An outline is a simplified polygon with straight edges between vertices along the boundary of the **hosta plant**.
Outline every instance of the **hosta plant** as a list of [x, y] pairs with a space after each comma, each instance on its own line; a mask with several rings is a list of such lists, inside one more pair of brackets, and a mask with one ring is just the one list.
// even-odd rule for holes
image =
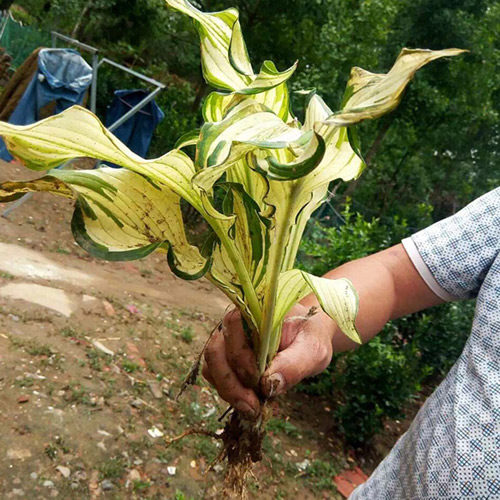
[[[171, 270], [183, 279], [206, 278], [226, 294], [242, 314], [262, 374], [277, 352], [284, 317], [295, 303], [310, 292], [314, 293], [323, 309], [352, 340], [360, 341], [355, 325], [358, 302], [357, 294], [348, 279], [330, 280], [310, 275], [293, 267], [303, 232], [311, 215], [325, 200], [330, 183], [338, 178], [347, 181], [358, 178], [365, 167], [354, 136], [354, 125], [366, 119], [376, 118], [396, 108], [407, 84], [419, 68], [435, 59], [459, 54], [462, 50], [452, 49], [435, 51], [403, 49], [388, 74], [375, 74], [356, 67], [352, 70], [339, 111], [332, 111], [314, 91], [302, 91], [307, 104], [303, 124], [292, 113], [287, 83], [297, 65], [280, 72], [271, 61], [264, 61], [258, 73], [254, 72], [243, 39], [237, 10], [231, 8], [221, 12], [203, 13], [185, 0], [167, 0], [168, 5], [193, 19], [201, 40], [202, 71], [205, 79], [215, 89], [205, 100], [202, 111], [204, 122], [201, 128], [181, 137], [175, 149], [156, 159], [146, 160], [134, 154], [106, 129], [93, 113], [78, 106], [29, 126], [17, 126], [0, 122], [0, 131], [11, 153], [32, 170], [49, 171], [38, 179], [0, 184], [0, 201], [9, 202], [30, 191], [45, 191], [76, 200], [72, 228], [75, 240], [93, 256], [109, 260], [130, 260], [142, 258], [154, 251], [164, 252]], [[232, 464], [243, 468], [257, 455], [253, 449], [262, 436], [262, 422], [247, 422], [235, 412], [228, 423], [228, 440], [232, 440]], [[194, 246], [186, 236], [181, 209], [181, 198], [200, 213], [210, 228], [203, 246]], [[54, 168], [76, 157], [90, 157], [123, 166], [120, 170], [105, 166], [92, 170], [74, 171]], [[194, 161], [184, 150], [189, 146], [195, 146]], [[241, 449], [234, 453], [235, 434]]]

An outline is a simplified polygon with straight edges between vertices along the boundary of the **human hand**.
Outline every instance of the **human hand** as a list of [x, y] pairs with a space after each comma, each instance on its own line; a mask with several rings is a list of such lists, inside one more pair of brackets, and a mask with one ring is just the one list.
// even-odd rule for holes
[[279, 395], [305, 378], [322, 372], [330, 363], [332, 356], [332, 338], [335, 330], [334, 323], [321, 311], [310, 314], [310, 309], [299, 304], [292, 308], [284, 323], [279, 351], [271, 364], [260, 379], [256, 359], [244, 332], [239, 311], [233, 310], [225, 316], [221, 329], [216, 332], [206, 348], [203, 375], [217, 390], [220, 396], [235, 408], [250, 417], [256, 417], [260, 412], [260, 402], [256, 391], [267, 397]]

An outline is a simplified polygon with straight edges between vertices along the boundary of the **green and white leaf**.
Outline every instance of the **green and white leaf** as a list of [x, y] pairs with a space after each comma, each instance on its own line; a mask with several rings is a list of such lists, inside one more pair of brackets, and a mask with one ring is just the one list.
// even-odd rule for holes
[[294, 269], [285, 272], [280, 275], [278, 288], [277, 301], [273, 323], [273, 329], [279, 328], [286, 314], [294, 304], [312, 292], [316, 295], [321, 307], [326, 314], [334, 320], [345, 335], [357, 343], [361, 343], [361, 339], [355, 325], [355, 320], [359, 306], [359, 299], [356, 291], [351, 282], [345, 278], [333, 280], [314, 276], [301, 270]]
[[105, 167], [99, 169], [82, 171], [54, 170], [40, 179], [33, 181], [0, 184], [0, 202], [13, 195], [30, 191], [45, 191], [78, 199], [72, 223], [73, 234], [77, 242], [93, 256], [109, 260], [131, 260], [142, 258], [157, 249], [163, 248], [169, 252], [169, 262], [174, 272], [187, 280], [198, 278], [208, 270], [209, 261], [202, 256], [197, 248], [188, 243], [184, 230], [179, 196], [167, 187], [154, 184], [141, 175], [128, 170]]
[[207, 82], [217, 88], [231, 91], [247, 87], [252, 81], [253, 72], [242, 35], [238, 12], [234, 7], [221, 12], [207, 13], [201, 11], [185, 0], [166, 0], [167, 5], [176, 10], [191, 17], [194, 21], [200, 37], [202, 65], [203, 74]]
[[61, 113], [30, 125], [22, 126], [0, 122], [0, 132], [11, 154], [22, 161], [28, 168], [38, 171], [49, 170], [71, 159], [85, 157], [89, 157], [120, 165], [139, 174], [144, 175], [153, 181], [166, 186], [197, 208], [201, 208], [201, 201], [190, 181], [196, 172], [192, 160], [182, 151], [174, 150], [157, 159], [146, 160], [135, 154], [110, 132], [104, 126], [94, 114], [79, 106], [74, 106]]
[[223, 120], [231, 109], [245, 99], [251, 99], [263, 105], [274, 113], [286, 123], [288, 123], [293, 119], [290, 108], [290, 101], [288, 88], [285, 82], [279, 85], [263, 92], [247, 96], [233, 93], [229, 94], [214, 92], [210, 93], [204, 102], [202, 110], [203, 117], [205, 122], [217, 122]]
[[372, 73], [358, 67], [352, 68], [350, 78], [347, 84], [342, 110], [329, 117], [327, 122], [332, 124], [348, 126], [364, 120], [377, 118], [393, 110], [400, 102], [404, 89], [419, 69], [428, 63], [439, 58], [458, 55], [468, 51], [460, 49], [430, 50], [404, 48], [399, 55], [395, 63], [389, 72], [385, 74]]
[[271, 61], [264, 62], [258, 75], [254, 75], [241, 30], [238, 11], [232, 8], [220, 12], [206, 13], [199, 10], [186, 0], [166, 0], [167, 5], [174, 9], [187, 15], [194, 20], [200, 37], [202, 66], [203, 74], [207, 82], [216, 88], [246, 95], [259, 93], [277, 86], [288, 80], [296, 69], [296, 62], [292, 67], [280, 73]]
[[269, 150], [293, 147], [294, 143], [299, 144], [305, 134], [298, 129], [287, 125], [278, 117], [263, 105], [251, 100], [245, 100], [230, 111], [223, 121], [212, 123], [206, 123], [202, 128], [197, 149], [196, 163], [199, 169], [193, 180], [196, 185], [207, 192], [221, 176], [221, 175], [245, 155], [251, 151], [257, 149]]

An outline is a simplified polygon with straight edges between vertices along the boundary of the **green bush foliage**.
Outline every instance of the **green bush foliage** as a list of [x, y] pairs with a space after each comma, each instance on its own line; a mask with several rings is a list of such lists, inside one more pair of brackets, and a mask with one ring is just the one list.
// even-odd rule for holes
[[[330, 367], [322, 374], [300, 385], [300, 389], [310, 394], [330, 396], [337, 405], [334, 414], [338, 426], [348, 442], [354, 446], [364, 444], [382, 429], [384, 418], [403, 418], [406, 404], [422, 389], [422, 384], [431, 387], [435, 386], [452, 366], [460, 354], [470, 331], [474, 302], [445, 304], [389, 323], [380, 334], [369, 343], [352, 352], [336, 354]], [[303, 242], [301, 262], [306, 269], [317, 274], [323, 274], [345, 262], [365, 256], [396, 243], [413, 232], [417, 228], [409, 228], [405, 220], [396, 217], [382, 221], [376, 218], [366, 219], [348, 204], [341, 213], [331, 215], [311, 226], [308, 238]], [[421, 205], [422, 221], [427, 221], [430, 213], [427, 206]], [[342, 225], [330, 227], [332, 217]]]

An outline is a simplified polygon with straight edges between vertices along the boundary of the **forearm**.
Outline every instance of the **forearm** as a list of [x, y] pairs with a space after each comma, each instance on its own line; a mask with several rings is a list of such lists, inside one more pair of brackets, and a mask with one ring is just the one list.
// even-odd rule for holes
[[[388, 249], [358, 260], [347, 263], [327, 273], [325, 277], [330, 279], [347, 278], [352, 282], [359, 296], [359, 309], [356, 321], [356, 326], [363, 342], [367, 342], [380, 331], [388, 321], [443, 302], [427, 286], [414, 267], [401, 244]], [[338, 328], [335, 322], [321, 312], [324, 326], [330, 332], [334, 351], [339, 352], [355, 348], [357, 344], [347, 338]], [[308, 295], [302, 302], [306, 306], [318, 305], [316, 298]]]

